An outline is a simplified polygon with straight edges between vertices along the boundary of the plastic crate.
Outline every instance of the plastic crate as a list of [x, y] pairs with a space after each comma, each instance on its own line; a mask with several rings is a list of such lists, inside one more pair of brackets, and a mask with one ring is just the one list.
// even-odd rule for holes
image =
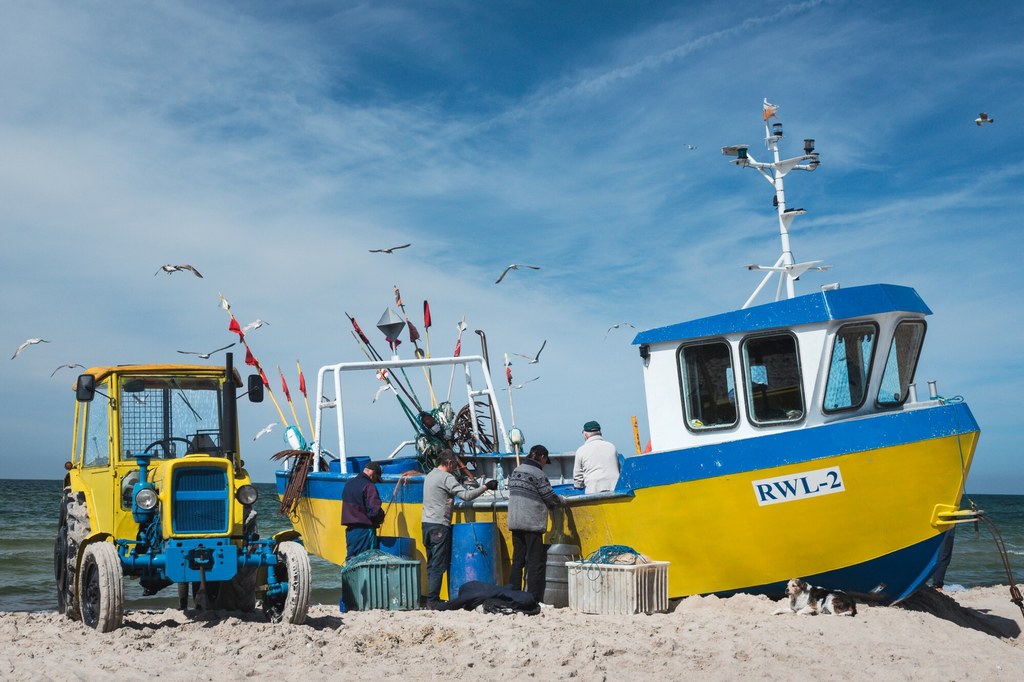
[[591, 614], [612, 615], [628, 615], [642, 613], [666, 612], [668, 608], [668, 572], [669, 562], [654, 562], [633, 565], [599, 564], [577, 561], [566, 562], [568, 577], [568, 592], [569, 606], [573, 611]]
[[347, 609], [360, 611], [376, 609], [397, 610], [414, 610], [419, 608], [420, 586], [420, 565], [418, 561], [389, 556], [387, 561], [368, 563], [345, 568], [342, 572], [342, 599]]

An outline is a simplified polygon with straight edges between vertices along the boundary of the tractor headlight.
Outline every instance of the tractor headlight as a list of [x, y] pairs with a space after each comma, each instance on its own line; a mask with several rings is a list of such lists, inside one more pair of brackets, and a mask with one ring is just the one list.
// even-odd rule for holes
[[236, 498], [242, 505], [252, 505], [257, 501], [259, 494], [256, 488], [252, 485], [242, 485], [236, 492]]
[[146, 487], [139, 490], [135, 495], [135, 504], [141, 509], [147, 511], [151, 510], [157, 506], [158, 500], [158, 496], [155, 489]]

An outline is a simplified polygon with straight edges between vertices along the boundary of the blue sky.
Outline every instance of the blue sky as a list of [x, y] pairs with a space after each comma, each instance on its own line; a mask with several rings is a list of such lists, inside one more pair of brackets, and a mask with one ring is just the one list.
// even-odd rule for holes
[[[473, 329], [486, 329], [492, 359], [506, 352], [531, 354], [547, 339], [541, 364], [513, 364], [515, 381], [541, 376], [514, 395], [516, 417], [528, 440], [561, 452], [577, 447], [582, 422], [597, 418], [622, 451], [632, 447], [631, 415], [646, 433], [642, 377], [630, 329], [605, 330], [627, 320], [642, 330], [739, 307], [758, 281], [743, 265], [774, 262], [778, 248], [770, 187], [752, 171], [734, 168], [719, 152], [724, 144], [762, 145], [761, 99], [778, 104], [792, 156], [805, 136], [817, 139], [821, 168], [787, 178], [788, 203], [808, 209], [792, 230], [796, 260], [821, 258], [834, 267], [827, 276], [806, 275], [797, 286], [805, 294], [832, 280], [850, 286], [881, 281], [914, 286], [933, 310], [917, 383], [936, 379], [941, 395], [964, 395], [984, 430], [968, 491], [1024, 493], [1019, 443], [1024, 335], [1021, 317], [1022, 113], [1024, 7], [1015, 2], [837, 2], [220, 2], [111, 3], [11, 2], [0, 4], [0, 205], [3, 341], [11, 352], [29, 336], [50, 339], [0, 363], [0, 409], [6, 478], [58, 477], [71, 447], [74, 372], [56, 365], [180, 361], [176, 350], [210, 350], [233, 340], [217, 298], [222, 291], [242, 324], [261, 317], [271, 323], [248, 336], [254, 351], [273, 377], [279, 364], [293, 384], [296, 358], [310, 380], [320, 365], [361, 359], [343, 312], [371, 330], [399, 286], [416, 324], [423, 299], [431, 301], [433, 354], [451, 352], [460, 316], [467, 316], [466, 352], [479, 352]], [[410, 434], [394, 401], [377, 403], [370, 390], [350, 408], [367, 430], [354, 435], [349, 450], [379, 456]], [[271, 481], [280, 432], [252, 443], [250, 435], [278, 417], [270, 403], [241, 408], [244, 455], [257, 481]], [[152, 274], [163, 263], [192, 263], [204, 276]], [[511, 262], [536, 263], [542, 270], [514, 272], [497, 286], [496, 276]], [[407, 242], [414, 246], [389, 256], [367, 250]], [[978, 128], [973, 119], [984, 109], [996, 123]]]

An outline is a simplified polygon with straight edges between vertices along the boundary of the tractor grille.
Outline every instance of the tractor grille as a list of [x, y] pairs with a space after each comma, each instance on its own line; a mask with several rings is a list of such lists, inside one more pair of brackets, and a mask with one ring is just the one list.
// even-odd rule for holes
[[172, 485], [172, 528], [175, 533], [191, 534], [200, 533], [227, 533], [228, 527], [230, 497], [226, 471], [219, 468], [195, 467], [186, 467], [175, 469]]

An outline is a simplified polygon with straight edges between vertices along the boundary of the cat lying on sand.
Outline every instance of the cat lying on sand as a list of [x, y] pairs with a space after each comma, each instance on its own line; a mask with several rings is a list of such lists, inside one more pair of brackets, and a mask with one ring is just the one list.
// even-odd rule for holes
[[856, 616], [856, 602], [843, 591], [832, 591], [811, 585], [802, 579], [795, 578], [788, 581], [785, 593], [789, 600], [788, 606], [775, 611], [773, 615], [789, 613], [795, 613], [799, 615], [815, 615], [819, 613], [833, 615]]

